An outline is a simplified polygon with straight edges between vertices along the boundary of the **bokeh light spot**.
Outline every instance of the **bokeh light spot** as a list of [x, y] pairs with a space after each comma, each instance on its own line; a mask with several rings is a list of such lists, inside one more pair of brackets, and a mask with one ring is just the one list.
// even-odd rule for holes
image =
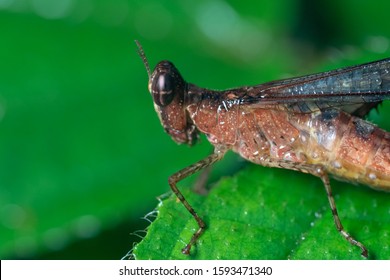
[[67, 17], [71, 12], [73, 7], [73, 0], [58, 0], [54, 1], [48, 0], [31, 0], [31, 5], [34, 11], [40, 16], [46, 19], [58, 19]]
[[26, 218], [26, 214], [23, 208], [18, 205], [14, 204], [8, 204], [4, 206], [3, 206], [0, 212], [0, 217], [2, 224], [6, 227], [10, 229], [16, 229], [20, 228], [23, 224]]
[[9, 7], [13, 4], [14, 0], [0, 0], [0, 9], [5, 9]]

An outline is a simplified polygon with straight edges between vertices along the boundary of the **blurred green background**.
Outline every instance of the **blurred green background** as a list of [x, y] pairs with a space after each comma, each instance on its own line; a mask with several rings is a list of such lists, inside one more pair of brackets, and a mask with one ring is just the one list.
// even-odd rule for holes
[[[147, 75], [134, 43], [135, 39], [141, 41], [152, 68], [159, 60], [166, 59], [173, 61], [187, 80], [201, 86], [218, 89], [247, 85], [389, 57], [390, 30], [388, 21], [389, 1], [371, 1], [355, 0], [335, 1], [283, 0], [267, 1], [199, 0], [195, 1], [119, 0], [0, 0], [0, 259], [118, 259], [124, 256], [140, 238], [149, 222], [141, 218], [153, 210], [157, 203], [156, 197], [168, 191], [167, 179], [170, 174], [207, 155], [211, 149], [206, 140], [192, 148], [176, 145], [163, 131], [154, 110], [147, 88]], [[215, 174], [228, 174], [238, 162], [234, 157], [232, 161], [224, 161]]]

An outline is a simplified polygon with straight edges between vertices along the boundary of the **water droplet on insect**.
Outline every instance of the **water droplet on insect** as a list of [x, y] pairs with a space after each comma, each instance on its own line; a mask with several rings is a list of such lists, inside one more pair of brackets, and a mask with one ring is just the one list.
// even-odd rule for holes
[[377, 178], [376, 174], [372, 173], [369, 173], [368, 175], [369, 179], [373, 180], [377, 179]]
[[293, 160], [292, 159], [292, 156], [290, 152], [288, 152], [284, 154], [283, 159], [289, 161]]
[[333, 161], [332, 164], [334, 168], [339, 169], [342, 167], [340, 162], [338, 161]]

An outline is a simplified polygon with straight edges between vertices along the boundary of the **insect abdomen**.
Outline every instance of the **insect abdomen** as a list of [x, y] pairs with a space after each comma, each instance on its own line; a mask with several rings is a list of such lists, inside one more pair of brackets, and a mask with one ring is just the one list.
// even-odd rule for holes
[[[366, 121], [349, 115], [339, 111], [332, 115], [328, 113], [322, 114], [312, 119], [312, 130], [311, 137], [316, 139], [316, 144], [321, 146], [316, 148], [309, 144], [308, 153], [310, 160], [316, 163], [324, 165], [328, 172], [341, 179], [364, 184], [380, 190], [390, 191], [390, 134]], [[318, 159], [309, 156], [316, 150], [320, 150]]]

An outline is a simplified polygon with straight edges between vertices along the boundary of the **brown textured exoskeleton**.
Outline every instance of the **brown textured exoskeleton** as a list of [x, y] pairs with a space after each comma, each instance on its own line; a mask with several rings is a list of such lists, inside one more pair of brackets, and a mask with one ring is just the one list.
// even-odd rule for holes
[[342, 236], [350, 243], [360, 248], [364, 257], [369, 256], [365, 246], [350, 235], [343, 227], [339, 218], [329, 182], [328, 173], [339, 179], [365, 184], [379, 190], [390, 191], [390, 133], [385, 131], [362, 119], [368, 112], [382, 101], [390, 98], [390, 58], [374, 62], [296, 78], [281, 80], [253, 86], [248, 86], [220, 91], [205, 89], [186, 82], [172, 63], [168, 61], [159, 62], [152, 73], [140, 44], [136, 42], [142, 59], [148, 72], [149, 80], [148, 88], [153, 98], [155, 109], [166, 132], [178, 143], [194, 144], [200, 133], [204, 133], [209, 141], [214, 147], [214, 153], [202, 160], [181, 170], [169, 177], [169, 184], [174, 193], [195, 219], [199, 227], [182, 251], [185, 254], [189, 254], [191, 249], [205, 229], [205, 223], [183, 196], [176, 184], [183, 179], [211, 165], [222, 158], [227, 150], [232, 150], [251, 162], [265, 166], [289, 169], [311, 174], [321, 179], [325, 188], [336, 227]]

